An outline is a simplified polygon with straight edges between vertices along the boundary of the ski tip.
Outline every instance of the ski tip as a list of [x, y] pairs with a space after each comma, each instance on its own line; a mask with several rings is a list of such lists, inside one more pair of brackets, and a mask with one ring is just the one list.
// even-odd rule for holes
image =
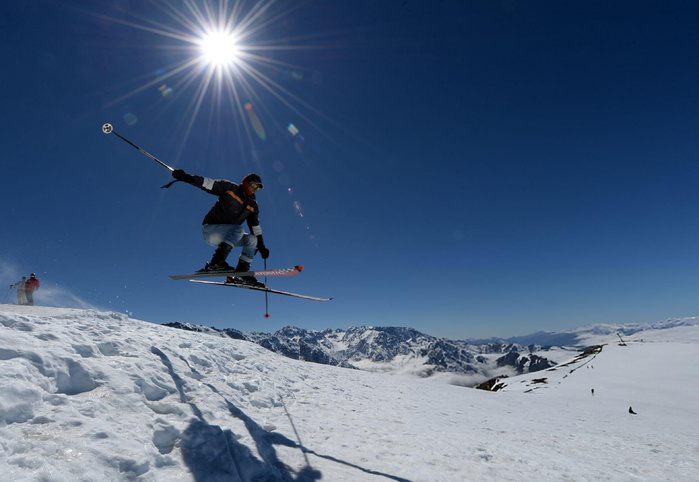
[[270, 316], [267, 312], [264, 316], [264, 318], [269, 318]]
[[296, 268], [299, 272], [302, 271], [303, 271], [304, 267], [301, 265], [297, 265]]

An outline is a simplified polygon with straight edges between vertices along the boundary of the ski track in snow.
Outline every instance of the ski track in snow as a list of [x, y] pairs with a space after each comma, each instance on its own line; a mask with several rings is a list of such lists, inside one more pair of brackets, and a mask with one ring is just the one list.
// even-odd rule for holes
[[[441, 481], [470, 480], [699, 480], [699, 376], [697, 372], [699, 325], [638, 333], [623, 346], [608, 338], [600, 352], [548, 370], [502, 380], [505, 386], [499, 393], [468, 389], [428, 380], [364, 372], [296, 361], [276, 355], [253, 343], [163, 327], [112, 313], [67, 309], [2, 305], [0, 311], [0, 472], [3, 480], [80, 481], [178, 481], [319, 480], [344, 481], [381, 480]], [[627, 413], [631, 405], [638, 415]]]

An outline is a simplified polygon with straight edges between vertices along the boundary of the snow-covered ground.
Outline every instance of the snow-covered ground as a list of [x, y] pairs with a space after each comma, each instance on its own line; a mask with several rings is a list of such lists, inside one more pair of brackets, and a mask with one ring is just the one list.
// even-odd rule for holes
[[503, 380], [504, 389], [494, 392], [463, 388], [429, 380], [359, 371], [296, 361], [270, 352], [253, 343], [163, 327], [116, 314], [84, 310], [0, 305], [0, 476], [1, 480], [82, 481], [155, 481], [316, 480], [339, 481], [386, 480], [444, 481], [469, 480], [659, 480], [676, 481], [699, 480], [699, 325], [644, 332], [628, 337], [625, 347], [615, 337], [598, 340], [603, 350], [549, 370]]

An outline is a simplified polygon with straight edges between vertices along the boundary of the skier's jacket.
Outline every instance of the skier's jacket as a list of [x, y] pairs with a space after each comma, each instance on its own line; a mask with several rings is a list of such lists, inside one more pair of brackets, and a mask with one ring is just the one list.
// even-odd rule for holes
[[227, 180], [216, 180], [196, 175], [187, 174], [182, 180], [211, 194], [218, 196], [218, 200], [204, 218], [202, 224], [227, 224], [240, 225], [246, 220], [252, 235], [259, 236], [263, 233], [259, 223], [259, 210], [254, 193], [250, 196], [246, 195], [243, 186]]
[[18, 290], [25, 290], [25, 286], [27, 281], [26, 279], [23, 279], [14, 284], [10, 285], [13, 287], [17, 287]]
[[34, 291], [40, 287], [40, 283], [38, 279], [34, 277], [27, 279], [25, 285], [25, 290], [30, 292]]

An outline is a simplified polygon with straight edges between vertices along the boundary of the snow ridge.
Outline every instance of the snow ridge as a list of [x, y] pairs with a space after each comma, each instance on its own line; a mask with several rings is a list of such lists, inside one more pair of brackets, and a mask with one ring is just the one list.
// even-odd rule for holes
[[620, 336], [628, 336], [648, 330], [661, 330], [699, 324], [699, 317], [687, 318], [671, 318], [656, 323], [598, 324], [561, 332], [540, 332], [524, 336], [505, 338], [454, 340], [434, 337], [406, 327], [388, 327], [360, 326], [347, 329], [308, 330], [292, 326], [285, 327], [272, 334], [256, 332], [241, 332], [232, 328], [221, 330], [215, 328], [178, 322], [165, 325], [171, 327], [251, 341], [269, 350], [293, 359], [346, 368], [393, 374], [440, 378], [449, 383], [473, 387], [494, 378], [532, 373], [547, 369], [583, 351], [590, 345], [617, 341]]
[[515, 343], [494, 341], [481, 345], [474, 345], [464, 341], [455, 341], [434, 337], [406, 327], [352, 327], [346, 330], [308, 330], [290, 326], [285, 327], [272, 334], [253, 332], [242, 333], [233, 329], [218, 330], [214, 328], [178, 323], [169, 323], [171, 327], [248, 340], [272, 351], [293, 359], [347, 368], [394, 374], [443, 378], [447, 382], [465, 386], [474, 386], [492, 377], [533, 372], [554, 366], [557, 361], [572, 356], [563, 350], [532, 344], [526, 347]]

